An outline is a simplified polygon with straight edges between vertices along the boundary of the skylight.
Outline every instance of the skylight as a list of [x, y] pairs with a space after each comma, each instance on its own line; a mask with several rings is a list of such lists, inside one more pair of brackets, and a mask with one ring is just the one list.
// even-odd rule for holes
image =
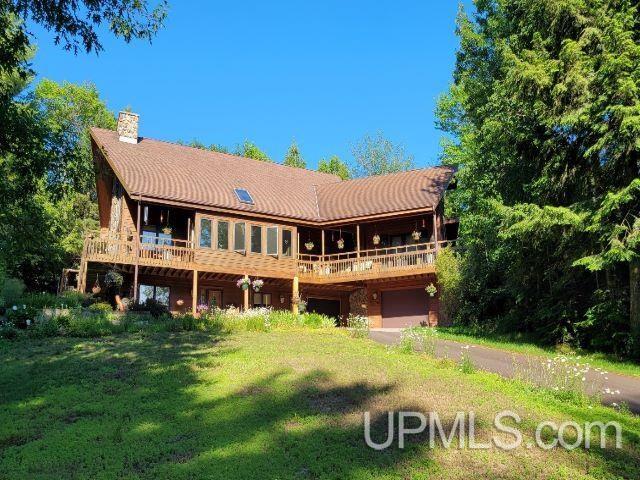
[[235, 187], [234, 191], [238, 199], [241, 203], [244, 203], [253, 205], [254, 203], [253, 199], [249, 193], [246, 189], [236, 188]]

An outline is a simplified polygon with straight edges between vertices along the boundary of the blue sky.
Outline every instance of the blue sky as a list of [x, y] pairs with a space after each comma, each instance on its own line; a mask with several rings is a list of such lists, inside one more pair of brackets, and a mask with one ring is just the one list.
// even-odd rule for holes
[[33, 64], [40, 77], [74, 82], [93, 81], [110, 107], [115, 112], [128, 106], [141, 115], [140, 135], [172, 141], [198, 139], [206, 143], [221, 143], [232, 147], [247, 138], [253, 141], [279, 162], [294, 138], [309, 166], [315, 168], [319, 159], [334, 154], [349, 161], [352, 145], [368, 133], [382, 131], [387, 138], [404, 145], [420, 167], [438, 163], [440, 132], [434, 127], [434, 101], [449, 85], [458, 43], [454, 33], [457, 1], [377, 1], [273, 2], [253, 1], [215, 2], [173, 0], [165, 26], [151, 44], [142, 40], [127, 44], [106, 34], [102, 36], [105, 51], [99, 55], [67, 52], [54, 45], [51, 34], [32, 26], [38, 48]]

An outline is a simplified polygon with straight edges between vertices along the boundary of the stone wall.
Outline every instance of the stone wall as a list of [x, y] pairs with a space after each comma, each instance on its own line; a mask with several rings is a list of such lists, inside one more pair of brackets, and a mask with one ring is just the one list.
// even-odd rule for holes
[[349, 297], [349, 313], [353, 315], [367, 316], [367, 306], [368, 302], [367, 295], [367, 288], [361, 288], [351, 293]]

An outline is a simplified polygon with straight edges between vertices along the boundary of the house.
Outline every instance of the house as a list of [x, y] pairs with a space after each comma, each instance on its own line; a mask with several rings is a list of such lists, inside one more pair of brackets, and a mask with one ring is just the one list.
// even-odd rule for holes
[[[196, 312], [199, 305], [246, 308], [256, 305], [297, 311], [300, 300], [306, 301], [306, 309], [344, 319], [349, 313], [367, 315], [373, 326], [395, 327], [413, 324], [438, 324], [439, 312], [438, 294], [431, 296], [424, 291], [427, 284], [437, 285], [435, 259], [439, 250], [456, 239], [457, 224], [444, 218], [443, 198], [452, 181], [454, 169], [444, 166], [345, 181], [333, 175], [244, 158], [151, 139], [138, 136], [138, 115], [121, 111], [116, 132], [97, 128], [91, 130], [99, 209], [100, 231], [86, 236], [78, 278], [78, 288], [85, 292], [102, 283], [106, 272], [115, 269], [123, 274], [125, 295], [140, 302], [153, 297], [175, 312]], [[259, 292], [239, 288], [236, 281], [244, 277], [265, 282]]]

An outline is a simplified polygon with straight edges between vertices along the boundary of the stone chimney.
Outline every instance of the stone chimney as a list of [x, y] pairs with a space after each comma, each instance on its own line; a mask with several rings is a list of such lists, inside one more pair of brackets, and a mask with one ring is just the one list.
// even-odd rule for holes
[[139, 115], [131, 112], [121, 111], [119, 113], [117, 125], [117, 132], [119, 136], [119, 140], [123, 142], [134, 144], [138, 144], [138, 131]]

